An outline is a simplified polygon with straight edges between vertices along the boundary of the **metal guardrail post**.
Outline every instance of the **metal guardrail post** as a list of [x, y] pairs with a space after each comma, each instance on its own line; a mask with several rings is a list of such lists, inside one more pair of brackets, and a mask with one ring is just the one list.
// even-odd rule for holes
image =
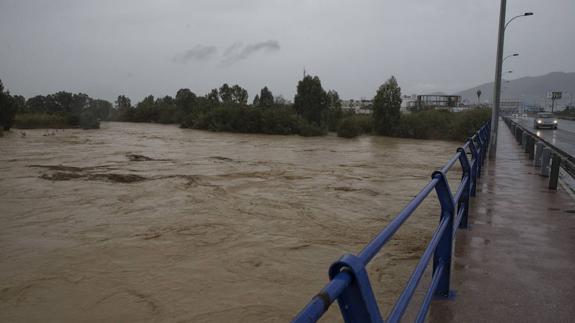
[[438, 286], [434, 297], [443, 298], [450, 298], [450, 279], [453, 242], [454, 205], [453, 197], [446, 177], [444, 173], [440, 171], [435, 171], [431, 177], [439, 179], [439, 180], [435, 188], [441, 207], [441, 219], [448, 217], [448, 225], [435, 250], [433, 260], [433, 273], [435, 273], [439, 266], [443, 263], [444, 269], [439, 280]]
[[529, 155], [529, 159], [532, 160], [534, 159], [535, 147], [535, 139], [531, 136], [528, 137], [527, 146], [527, 152]]
[[549, 182], [548, 188], [553, 190], [557, 190], [558, 181], [559, 177], [559, 173], [561, 161], [561, 157], [557, 154], [553, 154], [551, 165], [551, 168]]
[[336, 275], [343, 271], [351, 271], [353, 279], [349, 286], [346, 288], [338, 298], [339, 307], [345, 322], [368, 322], [372, 323], [379, 322], [383, 322], [379, 309], [374, 296], [365, 266], [361, 259], [354, 255], [347, 254], [342, 257], [330, 267], [329, 272], [330, 279], [334, 279]]
[[522, 132], [521, 145], [522, 146], [525, 148], [526, 147], [527, 139], [528, 136], [526, 132]]
[[544, 147], [542, 151], [541, 162], [540, 175], [546, 177], [550, 176], [549, 175], [549, 167], [551, 154], [551, 150], [547, 147]]
[[464, 208], [461, 220], [458, 228], [468, 228], [468, 219], [469, 203], [471, 191], [471, 184], [472, 180], [471, 175], [471, 168], [465, 150], [462, 148], [458, 148], [457, 151], [461, 153], [459, 159], [461, 164], [462, 170], [462, 178], [464, 181], [467, 176], [467, 182], [465, 186], [464, 191], [458, 203], [457, 209], [458, 211], [462, 208]]
[[534, 166], [536, 167], [540, 167], [541, 165], [542, 149], [543, 151], [544, 145], [542, 142], [537, 142], [535, 146]]

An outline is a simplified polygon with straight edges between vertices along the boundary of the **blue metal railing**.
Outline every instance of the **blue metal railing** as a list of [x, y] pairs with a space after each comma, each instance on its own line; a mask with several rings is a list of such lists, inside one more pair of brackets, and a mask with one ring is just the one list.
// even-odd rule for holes
[[[385, 322], [399, 322], [406, 310], [431, 258], [433, 257], [433, 269], [431, 281], [415, 321], [423, 323], [433, 297], [448, 298], [450, 294], [450, 282], [453, 241], [457, 228], [467, 228], [470, 197], [475, 196], [477, 181], [481, 174], [481, 169], [485, 158], [490, 137], [490, 126], [489, 122], [484, 125], [458, 149], [456, 153], [441, 170], [433, 172], [431, 180], [385, 228], [357, 255], [345, 254], [329, 268], [329, 282], [302, 310], [292, 322], [316, 322], [336, 299], [345, 322], [384, 322], [375, 299], [366, 269], [367, 265], [391, 238], [395, 233], [432, 191], [436, 191], [441, 208], [440, 222], [405, 287], [388, 316]], [[462, 178], [454, 196], [451, 191], [446, 174], [459, 160], [462, 170]]]

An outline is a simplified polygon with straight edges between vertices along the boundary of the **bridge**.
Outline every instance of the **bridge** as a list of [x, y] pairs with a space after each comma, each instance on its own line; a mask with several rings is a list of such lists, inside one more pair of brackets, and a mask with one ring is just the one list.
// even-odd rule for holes
[[[486, 153], [489, 143], [489, 123], [482, 126], [441, 169], [432, 173], [430, 181], [396, 217], [356, 255], [346, 254], [332, 264], [329, 270], [329, 281], [294, 318], [293, 322], [316, 322], [336, 300], [344, 322], [398, 322], [402, 321], [431, 322], [503, 322], [509, 321], [532, 322], [571, 322], [575, 316], [575, 274], [575, 201], [570, 187], [558, 179], [561, 174], [572, 173], [573, 158], [562, 146], [528, 127], [525, 121], [506, 119], [501, 121], [496, 160], [486, 160]], [[389, 313], [381, 313], [373, 292], [367, 268], [369, 263], [424, 200], [430, 197], [433, 190], [441, 207], [438, 215], [438, 226], [400, 295]], [[462, 169], [461, 179], [452, 189], [446, 175], [456, 164]], [[431, 272], [428, 279], [423, 278], [426, 270]]]

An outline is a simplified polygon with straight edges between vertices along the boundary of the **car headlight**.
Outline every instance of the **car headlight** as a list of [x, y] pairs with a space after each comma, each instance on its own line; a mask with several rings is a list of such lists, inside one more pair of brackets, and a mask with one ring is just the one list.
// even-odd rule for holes
[[538, 125], [539, 124], [542, 123], [542, 120], [537, 120]]
[[556, 124], [559, 122], [556, 120], [552, 121]]

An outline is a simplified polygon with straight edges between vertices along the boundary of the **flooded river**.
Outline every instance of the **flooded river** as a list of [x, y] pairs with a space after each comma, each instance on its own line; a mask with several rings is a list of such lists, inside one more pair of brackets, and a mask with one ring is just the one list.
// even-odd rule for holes
[[[332, 262], [347, 252], [357, 253], [429, 180], [431, 172], [444, 164], [455, 151], [457, 143], [366, 136], [351, 140], [330, 136], [313, 138], [204, 132], [162, 125], [123, 123], [103, 123], [101, 130], [14, 130], [0, 140], [0, 322], [288, 322], [327, 281], [327, 269]], [[387, 311], [402, 288], [438, 221], [437, 204], [433, 201], [423, 205], [368, 268], [374, 289], [383, 311]], [[325, 321], [336, 320], [339, 309], [334, 303]]]

